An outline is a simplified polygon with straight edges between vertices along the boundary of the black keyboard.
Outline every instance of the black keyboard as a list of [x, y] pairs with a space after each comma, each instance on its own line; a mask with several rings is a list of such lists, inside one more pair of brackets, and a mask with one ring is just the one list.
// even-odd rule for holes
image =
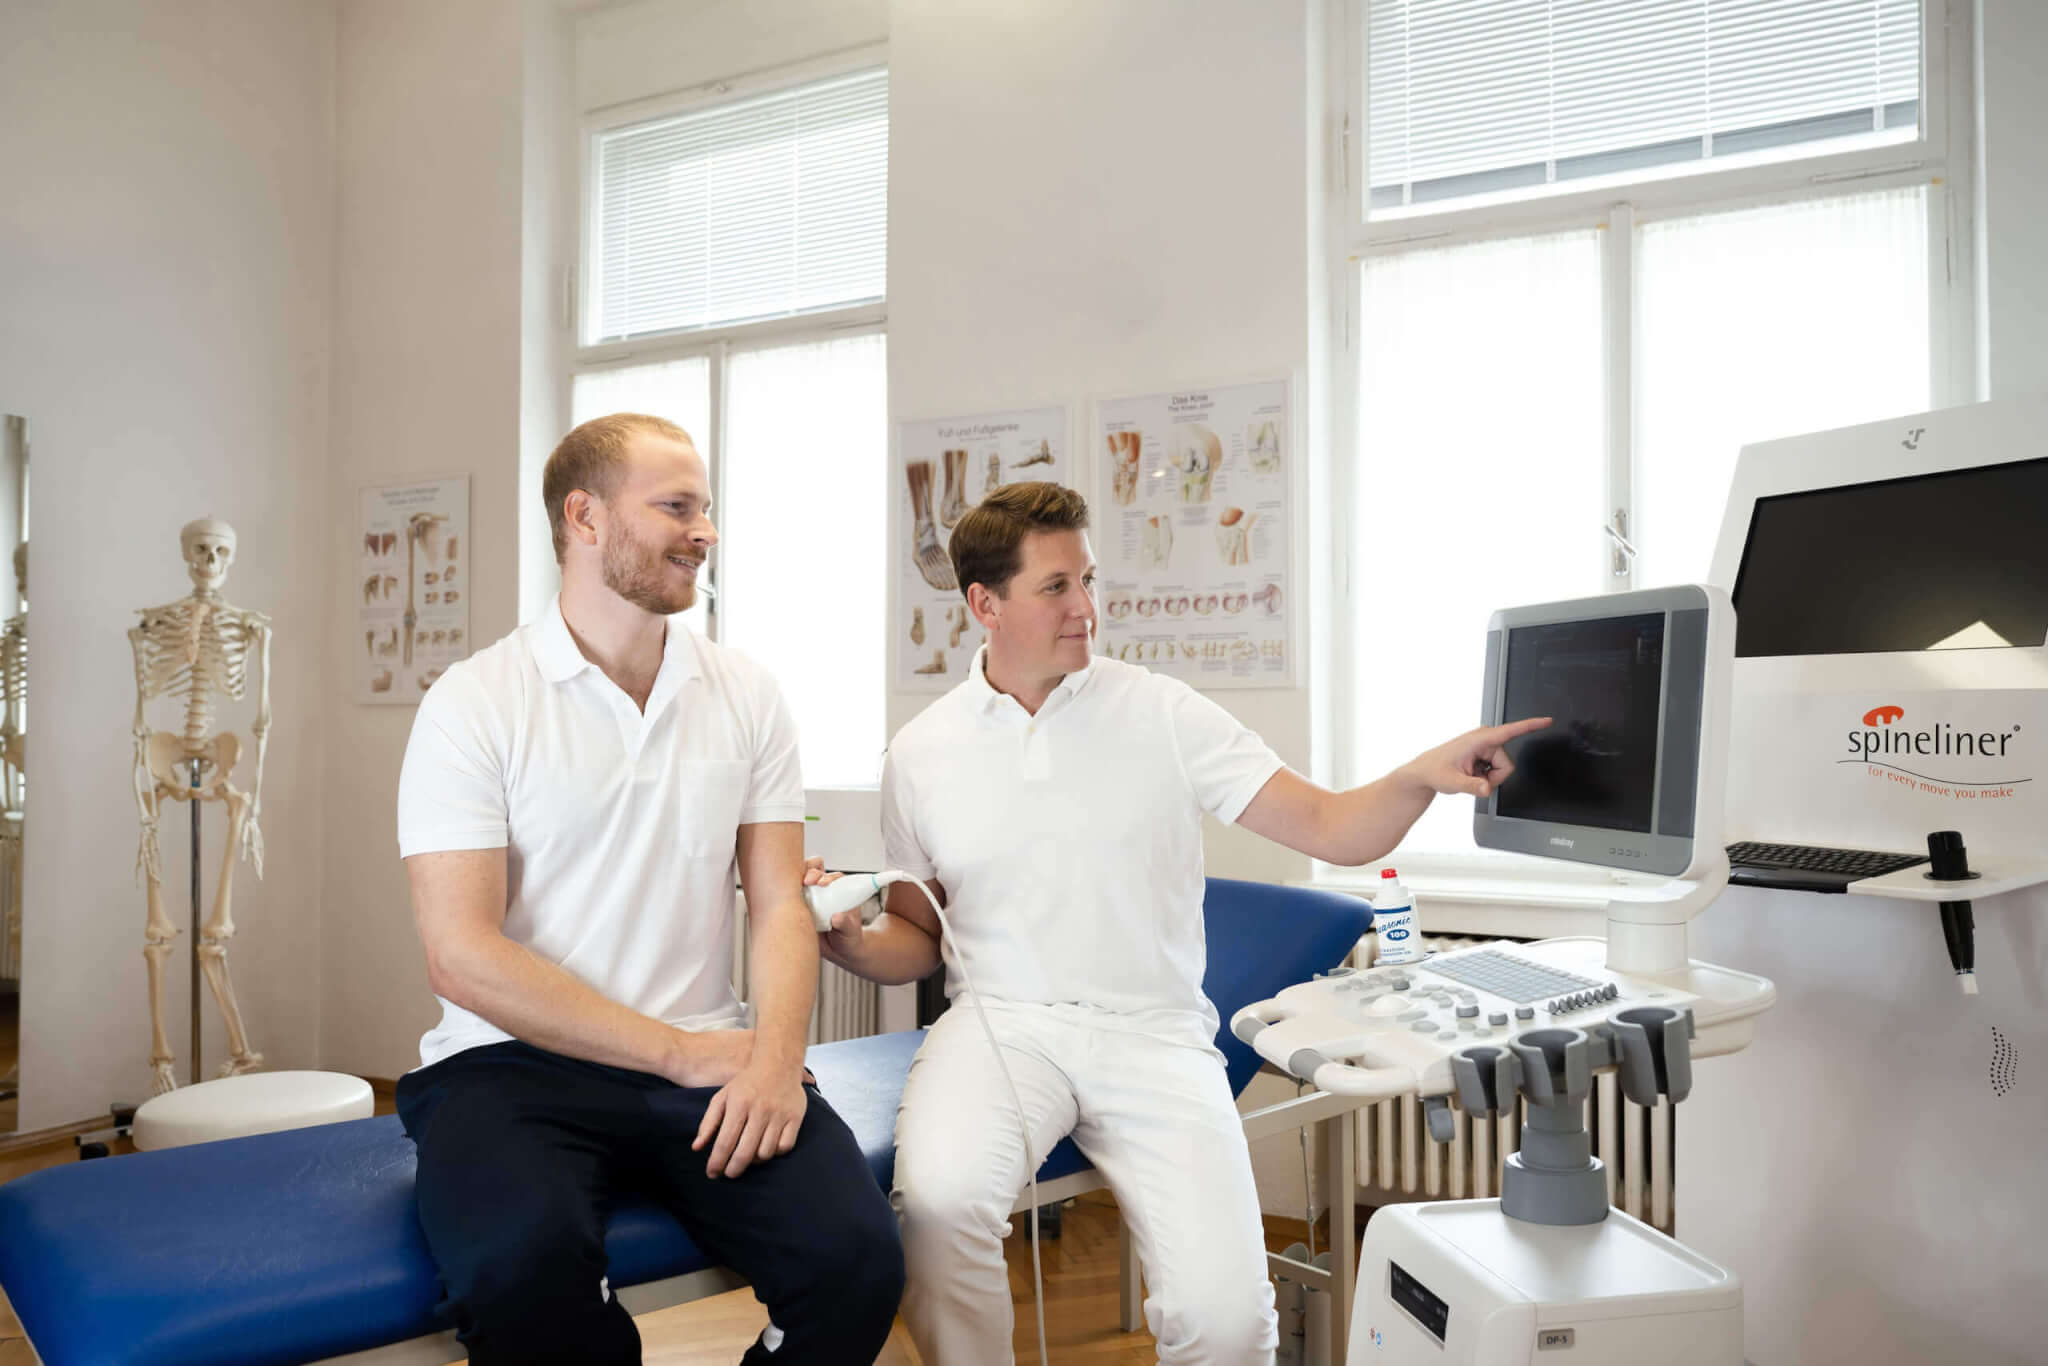
[[1726, 848], [1731, 864], [1730, 882], [1758, 887], [1842, 893], [1849, 883], [1880, 876], [1929, 861], [1925, 855], [1740, 841]]

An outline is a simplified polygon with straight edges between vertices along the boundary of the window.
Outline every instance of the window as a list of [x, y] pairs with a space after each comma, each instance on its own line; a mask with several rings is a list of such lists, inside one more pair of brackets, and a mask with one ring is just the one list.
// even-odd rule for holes
[[[1485, 615], [1498, 606], [1705, 578], [1739, 447], [1757, 441], [1918, 411], [1969, 392], [1946, 318], [1969, 291], [1950, 279], [1951, 242], [1967, 237], [1947, 190], [1945, 40], [1912, 0], [1595, 3], [1360, 0], [1362, 88], [1349, 98], [1348, 129], [1366, 112], [1344, 218], [1331, 240], [1356, 386], [1339, 397], [1337, 431], [1350, 433], [1348, 595], [1336, 615], [1351, 632], [1337, 691], [1340, 780], [1364, 782], [1475, 723]], [[1442, 801], [1409, 833], [1402, 861], [1452, 865], [1473, 857], [1468, 805]]]
[[601, 132], [593, 140], [595, 193], [589, 232], [594, 301], [585, 340], [599, 342], [819, 312], [883, 299], [886, 261], [887, 76], [877, 69]]
[[1369, 63], [1370, 209], [1376, 216], [1460, 199], [1524, 196], [1579, 181], [1630, 180], [1717, 163], [1778, 159], [1851, 146], [1882, 146], [1919, 136], [1919, 0], [1388, 0], [1370, 0]]
[[676, 422], [691, 434], [708, 467], [721, 540], [705, 576], [714, 593], [680, 618], [691, 628], [748, 653], [775, 676], [800, 726], [804, 779], [809, 787], [872, 785], [885, 742], [883, 552], [887, 439], [884, 316], [887, 113], [887, 73], [871, 67], [784, 88], [757, 88], [625, 126], [590, 129], [584, 339], [572, 379], [574, 422], [616, 411], [645, 411]]

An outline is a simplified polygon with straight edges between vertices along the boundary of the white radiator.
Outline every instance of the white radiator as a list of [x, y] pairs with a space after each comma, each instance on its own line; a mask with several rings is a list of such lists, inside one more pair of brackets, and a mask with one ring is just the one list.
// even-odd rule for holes
[[[862, 979], [831, 963], [821, 961], [817, 988], [806, 1045], [870, 1036], [882, 1031], [880, 986]], [[734, 990], [742, 1001], [748, 1000], [749, 970], [749, 923], [743, 894], [736, 899], [733, 975]]]
[[[1506, 1156], [1517, 1150], [1523, 1115], [1519, 1097], [1512, 1112], [1478, 1123], [1462, 1110], [1453, 1107], [1454, 1133], [1448, 1144], [1430, 1138], [1419, 1100], [1409, 1097], [1362, 1108], [1357, 1117], [1358, 1200], [1368, 1205], [1424, 1200], [1497, 1197]], [[1662, 1098], [1655, 1107], [1637, 1107], [1622, 1096], [1612, 1072], [1598, 1076], [1587, 1104], [1587, 1124], [1595, 1153], [1604, 1164], [1611, 1203], [1674, 1237], [1672, 1198], [1675, 1140], [1674, 1108]], [[1424, 938], [1424, 947], [1441, 952], [1497, 941], [1435, 936]], [[1353, 957], [1357, 966], [1369, 966], [1376, 942], [1368, 935]]]
[[880, 989], [875, 983], [864, 981], [834, 964], [821, 962], [818, 991], [812, 1014], [807, 1043], [822, 1043], [869, 1036], [880, 1032]]

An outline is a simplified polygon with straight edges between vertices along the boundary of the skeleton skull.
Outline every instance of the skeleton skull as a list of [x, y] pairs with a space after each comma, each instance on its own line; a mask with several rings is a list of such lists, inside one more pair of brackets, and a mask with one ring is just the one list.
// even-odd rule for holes
[[181, 549], [192, 584], [201, 591], [217, 591], [224, 582], [226, 573], [234, 558], [236, 546], [236, 533], [227, 523], [211, 518], [203, 518], [189, 523], [180, 530]]

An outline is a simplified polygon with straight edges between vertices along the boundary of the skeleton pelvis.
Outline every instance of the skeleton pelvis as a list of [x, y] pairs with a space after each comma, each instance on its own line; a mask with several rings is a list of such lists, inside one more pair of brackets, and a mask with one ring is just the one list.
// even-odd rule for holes
[[[172, 791], [188, 790], [195, 786], [203, 790], [211, 789], [227, 780], [238, 761], [241, 745], [238, 737], [230, 731], [218, 734], [195, 748], [189, 747], [181, 735], [170, 732], [155, 732], [148, 740], [148, 766], [159, 786]], [[195, 759], [200, 764], [198, 782], [194, 785], [190, 765]]]

